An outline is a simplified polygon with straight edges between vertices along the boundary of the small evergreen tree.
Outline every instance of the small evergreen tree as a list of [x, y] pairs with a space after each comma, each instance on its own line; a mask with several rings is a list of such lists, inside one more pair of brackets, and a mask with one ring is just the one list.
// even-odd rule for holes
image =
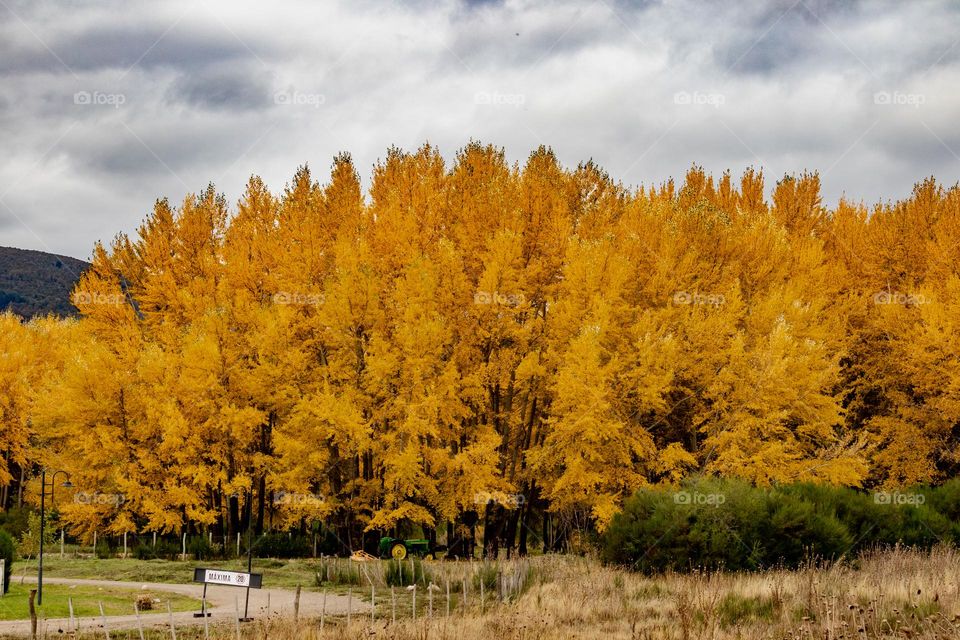
[[4, 570], [2, 578], [2, 592], [5, 593], [8, 589], [14, 560], [16, 556], [16, 546], [14, 540], [10, 534], [0, 529], [0, 559], [4, 560]]

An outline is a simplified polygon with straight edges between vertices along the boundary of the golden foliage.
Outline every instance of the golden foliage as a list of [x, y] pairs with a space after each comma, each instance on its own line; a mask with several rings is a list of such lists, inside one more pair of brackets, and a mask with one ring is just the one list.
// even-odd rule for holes
[[349, 155], [336, 156], [329, 182], [322, 186], [304, 166], [279, 195], [254, 176], [233, 212], [212, 186], [174, 207], [160, 200], [132, 239], [122, 236], [94, 250], [93, 265], [76, 286], [80, 322], [0, 320], [0, 483], [10, 482], [9, 467], [56, 456], [82, 489], [125, 496], [119, 504], [72, 504], [62, 513], [77, 531], [179, 530], [186, 526], [236, 525], [240, 506], [254, 496], [273, 523], [288, 525], [315, 519], [380, 531], [410, 524], [434, 527], [475, 512], [509, 521], [536, 509], [605, 526], [627, 494], [648, 483], [675, 483], [690, 472], [733, 475], [761, 484], [802, 480], [853, 485], [891, 486], [940, 480], [960, 468], [957, 427], [960, 423], [960, 193], [927, 180], [905, 201], [867, 209], [842, 201], [834, 211], [823, 206], [817, 174], [782, 178], [766, 203], [762, 174], [749, 169], [737, 184], [727, 173], [718, 182], [694, 166], [682, 184], [630, 192], [592, 163], [565, 170], [550, 149], [538, 148], [523, 167], [508, 165], [503, 150], [471, 142], [449, 165], [431, 145], [409, 154], [393, 147], [375, 168], [367, 200]]

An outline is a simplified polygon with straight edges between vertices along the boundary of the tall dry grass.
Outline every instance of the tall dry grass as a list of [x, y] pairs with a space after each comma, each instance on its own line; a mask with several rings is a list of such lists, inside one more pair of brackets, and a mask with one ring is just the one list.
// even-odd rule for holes
[[[377, 620], [354, 615], [348, 628], [344, 618], [325, 618], [323, 628], [314, 616], [298, 621], [270, 617], [242, 627], [243, 640], [288, 639], [317, 640], [385, 638], [395, 640], [503, 640], [642, 639], [646, 640], [733, 639], [960, 638], [960, 552], [950, 547], [939, 547], [926, 553], [901, 548], [866, 554], [853, 562], [756, 573], [695, 572], [649, 577], [602, 565], [591, 559], [553, 556], [497, 565], [504, 574], [522, 567], [529, 581], [513, 590], [502, 588], [502, 602], [494, 591], [483, 604], [471, 593], [466, 607], [453, 606], [449, 618], [439, 596], [430, 619], [424, 609], [421, 590], [416, 622], [408, 603], [393, 624], [388, 597], [378, 602]], [[481, 564], [429, 563], [433, 584], [467, 579], [481, 570]], [[218, 640], [235, 638], [234, 627], [219, 627], [213, 635]], [[178, 639], [203, 638], [202, 631], [178, 630]], [[407, 603], [411, 594], [407, 589], [395, 590]]]

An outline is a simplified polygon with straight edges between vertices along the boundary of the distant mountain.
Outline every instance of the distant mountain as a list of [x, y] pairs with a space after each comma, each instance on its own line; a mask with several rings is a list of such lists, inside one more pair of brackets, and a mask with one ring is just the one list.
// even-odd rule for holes
[[49, 314], [72, 316], [77, 313], [70, 300], [70, 294], [80, 274], [90, 265], [82, 260], [37, 251], [0, 247], [0, 312], [9, 310], [25, 318]]

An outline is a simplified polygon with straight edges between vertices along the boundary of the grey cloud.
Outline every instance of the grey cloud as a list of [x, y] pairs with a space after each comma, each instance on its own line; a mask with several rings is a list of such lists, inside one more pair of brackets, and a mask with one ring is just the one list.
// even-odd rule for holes
[[833, 40], [825, 43], [822, 37], [824, 29], [809, 12], [799, 6], [784, 11], [768, 10], [752, 20], [751, 28], [739, 28], [726, 41], [718, 43], [716, 55], [719, 66], [730, 72], [764, 74], [781, 73], [788, 67], [808, 64], [823, 55], [825, 45], [830, 53], [838, 46]]
[[0, 206], [0, 230], [5, 230], [3, 231], [11, 230], [19, 224], [16, 219], [7, 212], [4, 207]]
[[[350, 150], [367, 185], [370, 167], [392, 143], [413, 150], [429, 138], [449, 158], [471, 138], [505, 147], [509, 160], [523, 162], [539, 144], [550, 144], [569, 167], [590, 157], [629, 186], [681, 178], [693, 162], [713, 172], [762, 164], [770, 186], [781, 175], [809, 169], [823, 171], [825, 201], [834, 203], [841, 193], [869, 202], [906, 196], [915, 181], [931, 173], [951, 185], [960, 172], [960, 142], [953, 123], [960, 101], [960, 45], [955, 45], [960, 5], [945, 3], [777, 1], [732, 3], [715, 0], [556, 2], [425, 0], [388, 4], [339, 0], [302, 6], [294, 11], [213, 0], [197, 5], [187, 0], [123, 3], [5, 0], [74, 71], [76, 79], [0, 4], [0, 133], [5, 153], [0, 159], [0, 191], [41, 240], [0, 210], [0, 243], [86, 257], [94, 240], [133, 230], [159, 195], [175, 201], [213, 181], [235, 202], [251, 172], [262, 175], [273, 189], [280, 188], [305, 161], [321, 175], [335, 153]], [[922, 108], [875, 105], [874, 91], [920, 92], [927, 98]], [[726, 100], [720, 107], [675, 102], [675, 92], [719, 92]], [[123, 106], [74, 104], [77, 91], [123, 94]], [[477, 102], [477, 92], [522, 93], [522, 106]], [[288, 100], [275, 105], [274, 91], [283, 91]], [[149, 49], [179, 15], [183, 19]], [[132, 73], [123, 73], [150, 49]]]
[[[752, 28], [762, 30], [781, 19], [785, 19], [790, 16], [796, 16], [810, 26], [820, 25], [824, 22], [855, 17], [860, 13], [863, 3], [859, 0], [774, 0], [770, 2], [755, 3], [746, 5], [758, 8], [751, 23]], [[877, 2], [877, 6], [883, 3]]]
[[71, 159], [75, 170], [99, 180], [149, 180], [151, 176], [160, 175], [177, 178], [181, 188], [200, 189], [207, 182], [217, 179], [216, 175], [197, 177], [195, 170], [199, 167], [222, 165], [227, 166], [243, 153], [256, 138], [250, 137], [255, 129], [250, 124], [218, 122], [206, 119], [199, 119], [190, 125], [178, 124], [175, 117], [166, 122], [156, 122], [146, 119], [125, 126], [116, 121], [97, 131], [70, 136], [61, 145]]
[[474, 9], [480, 7], [485, 7], [497, 5], [501, 5], [503, 2], [503, 0], [463, 0], [464, 4], [469, 8]]
[[[925, 113], [925, 106], [915, 110], [910, 107], [887, 107], [896, 111], [892, 114], [881, 114], [880, 134], [873, 137], [875, 148], [887, 158], [904, 163], [923, 177], [931, 173], [936, 173], [938, 178], [944, 182], [953, 183], [960, 177], [960, 158], [960, 133], [950, 121], [935, 120]], [[952, 174], [945, 174], [935, 168], [953, 166]], [[918, 130], [914, 125], [917, 120], [922, 124]]]
[[271, 81], [269, 74], [257, 69], [245, 68], [233, 68], [222, 64], [215, 67], [194, 72], [184, 71], [171, 85], [167, 93], [167, 100], [172, 103], [180, 103], [202, 109], [235, 111], [256, 110], [273, 105]]
[[[219, 62], [234, 61], [268, 56], [270, 50], [259, 42], [252, 42], [257, 48], [252, 50], [250, 42], [242, 42], [223, 28], [218, 29], [215, 23], [202, 28], [188, 24], [152, 20], [151, 23], [122, 28], [105, 25], [93, 27], [77, 33], [68, 32], [47, 34], [14, 40], [10, 38], [0, 39], [0, 74], [18, 74], [38, 72], [78, 74], [105, 69], [117, 69], [125, 71], [135, 66], [147, 70], [157, 67], [196, 68]], [[22, 31], [24, 27], [18, 23], [9, 22], [3, 27], [6, 32]]]
[[511, 11], [475, 13], [454, 24], [455, 37], [449, 48], [454, 55], [448, 57], [446, 66], [481, 70], [509, 65], [513, 68], [529, 68], [549, 57], [567, 55], [602, 42], [611, 25], [605, 21], [606, 7], [602, 3], [577, 5], [552, 11], [544, 4], [543, 14], [533, 23]]

